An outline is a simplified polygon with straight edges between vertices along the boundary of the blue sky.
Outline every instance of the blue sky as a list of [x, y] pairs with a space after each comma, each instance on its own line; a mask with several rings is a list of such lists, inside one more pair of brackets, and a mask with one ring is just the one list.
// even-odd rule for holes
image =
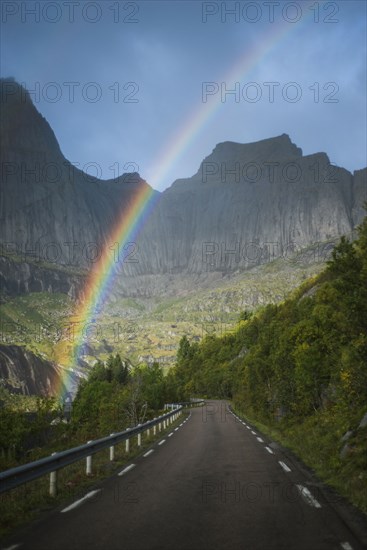
[[[230, 140], [245, 143], [287, 133], [305, 154], [321, 151], [327, 152], [331, 161], [350, 170], [366, 167], [366, 1], [319, 2], [315, 1], [275, 2], [272, 22], [267, 2], [233, 2], [167, 1], [123, 2], [111, 0], [96, 2], [29, 2], [1, 2], [1, 77], [12, 76], [31, 90], [39, 89], [39, 97], [31, 94], [38, 109], [51, 124], [66, 158], [83, 168], [91, 162], [101, 167], [87, 170], [105, 179], [134, 168], [155, 188], [162, 190], [179, 177], [187, 177], [196, 172], [202, 159], [209, 154], [218, 142]], [[220, 90], [207, 97], [214, 105], [208, 116], [199, 117], [204, 105], [202, 94], [204, 81]], [[268, 82], [276, 82], [274, 101], [270, 102]], [[183, 140], [185, 127], [196, 112], [197, 118]], [[224, 91], [237, 87], [239, 95], [225, 95]], [[74, 82], [74, 98], [71, 102], [70, 82]], [[255, 60], [249, 68], [243, 61], [248, 58]], [[265, 54], [258, 55], [264, 44], [268, 44]], [[237, 66], [245, 70], [232, 71]]]

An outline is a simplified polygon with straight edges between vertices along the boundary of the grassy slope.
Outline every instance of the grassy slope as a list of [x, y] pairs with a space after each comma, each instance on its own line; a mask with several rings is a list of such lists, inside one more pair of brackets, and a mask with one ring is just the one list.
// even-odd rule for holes
[[[148, 300], [120, 296], [117, 292], [104, 307], [87, 339], [87, 345], [82, 358], [92, 365], [97, 357], [103, 360], [113, 351], [129, 357], [136, 362], [153, 357], [167, 367], [174, 363], [176, 350], [183, 334], [198, 339], [210, 333], [221, 334], [231, 329], [243, 309], [255, 309], [266, 303], [280, 301], [307, 277], [319, 271], [323, 264], [319, 263], [311, 265], [277, 260], [270, 263], [227, 278], [206, 289], [198, 290], [194, 289], [191, 295], [183, 297], [158, 297]], [[9, 299], [0, 306], [1, 330], [1, 343], [23, 345], [37, 354], [65, 365], [73, 348], [72, 322], [78, 322], [77, 310], [71, 299], [63, 294], [35, 293]]]

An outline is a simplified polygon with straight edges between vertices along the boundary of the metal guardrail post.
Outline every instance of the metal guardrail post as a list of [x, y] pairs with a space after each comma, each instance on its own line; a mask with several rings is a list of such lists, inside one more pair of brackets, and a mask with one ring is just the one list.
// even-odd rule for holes
[[[110, 461], [114, 461], [115, 455], [115, 448], [114, 446], [110, 446]], [[109, 435], [113, 436], [116, 434], [112, 433]]]
[[[90, 455], [86, 457], [86, 474], [87, 476], [92, 475], [92, 456]], [[87, 442], [88, 444], [92, 443], [92, 440], [91, 440]]]
[[[57, 493], [57, 471], [54, 471], [50, 473], [50, 480], [49, 493], [51, 497], [56, 497]], [[55, 452], [50, 455], [52, 456], [58, 454]]]

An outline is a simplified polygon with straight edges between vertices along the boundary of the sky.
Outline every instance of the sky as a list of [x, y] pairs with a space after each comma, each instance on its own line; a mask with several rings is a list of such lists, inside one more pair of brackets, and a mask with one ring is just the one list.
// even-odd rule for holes
[[190, 176], [197, 172], [201, 161], [222, 141], [246, 143], [287, 133], [305, 155], [325, 151], [333, 163], [351, 171], [366, 167], [366, 4], [365, 0], [329, 2], [312, 0], [266, 2], [138, 1], [2, 1], [1, 5], [1, 36], [0, 73], [2, 77], [13, 77], [28, 89], [37, 108], [48, 121], [55, 133], [65, 157], [80, 168], [103, 179], [109, 179], [125, 172], [136, 171], [156, 189], [164, 190], [177, 178]]

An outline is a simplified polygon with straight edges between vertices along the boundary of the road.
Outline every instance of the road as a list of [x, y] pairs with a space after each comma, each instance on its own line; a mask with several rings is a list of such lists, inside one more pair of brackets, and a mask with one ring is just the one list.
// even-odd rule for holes
[[164, 435], [139, 457], [132, 460], [128, 467], [96, 486], [94, 495], [75, 506], [56, 510], [14, 537], [6, 548], [25, 550], [231, 550], [362, 550], [362, 546], [319, 489], [320, 484], [299, 466], [297, 461], [283, 454], [282, 450], [247, 424], [239, 421], [227, 408], [226, 403], [216, 401], [191, 410], [189, 418], [175, 429]]

